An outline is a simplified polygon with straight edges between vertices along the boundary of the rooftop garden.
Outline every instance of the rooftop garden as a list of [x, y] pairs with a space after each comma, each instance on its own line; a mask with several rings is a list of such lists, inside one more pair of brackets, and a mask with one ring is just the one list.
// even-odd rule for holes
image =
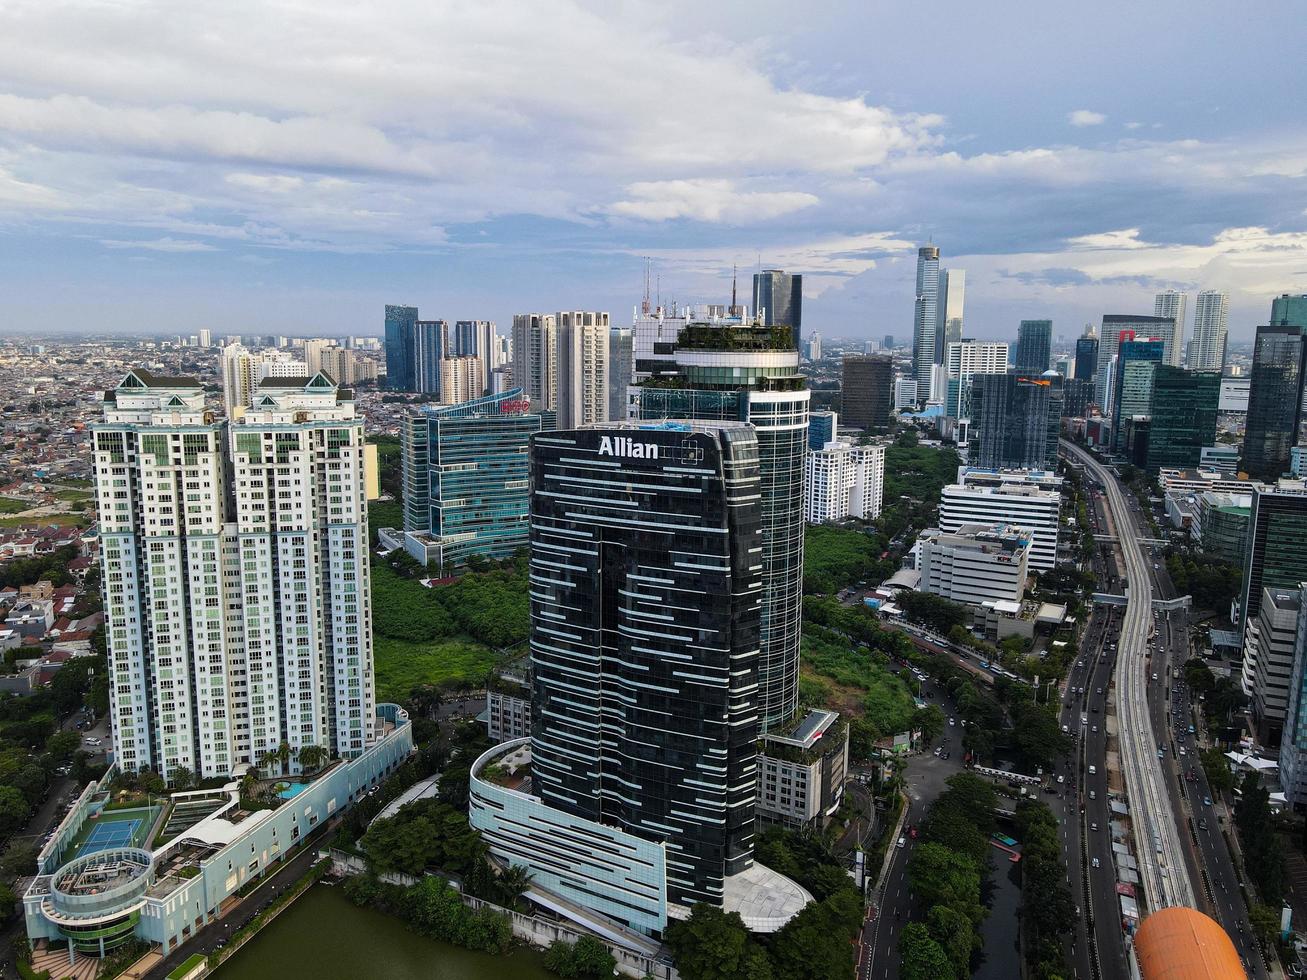
[[677, 348], [704, 351], [794, 351], [792, 328], [786, 325], [766, 326], [761, 325], [731, 326], [721, 326], [695, 323], [689, 325], [678, 334]]

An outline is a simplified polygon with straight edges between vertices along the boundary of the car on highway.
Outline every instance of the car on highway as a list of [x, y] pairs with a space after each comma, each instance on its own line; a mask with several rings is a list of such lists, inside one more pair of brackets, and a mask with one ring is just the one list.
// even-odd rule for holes
[[1096, 733], [1098, 732], [1098, 727], [1096, 724], [1091, 726], [1091, 732]]
[[951, 726], [955, 726], [956, 722], [954, 718], [950, 717], [948, 720], [948, 724]]
[[1065, 784], [1065, 776], [1060, 774], [1057, 778], [1057, 784]]
[[1100, 859], [1097, 857], [1093, 857], [1091, 862], [1092, 868], [1100, 868]]
[[1091, 822], [1090, 827], [1091, 831], [1097, 832], [1099, 828], [1097, 822]]
[[1096, 775], [1097, 771], [1096, 766], [1092, 764], [1088, 766], [1088, 771], [1089, 775]]
[[1203, 801], [1204, 806], [1212, 806], [1212, 800], [1210, 796], [1204, 796]]
[[905, 848], [908, 839], [904, 836], [900, 836], [897, 841], [896, 847], [901, 848]]

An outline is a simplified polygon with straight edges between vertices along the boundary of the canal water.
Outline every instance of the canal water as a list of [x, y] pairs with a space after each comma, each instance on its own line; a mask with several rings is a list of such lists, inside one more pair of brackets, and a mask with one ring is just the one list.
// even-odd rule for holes
[[981, 927], [984, 944], [981, 963], [972, 973], [972, 980], [1010, 980], [1021, 975], [1018, 924], [1018, 914], [1021, 897], [1019, 865], [1011, 863], [1002, 851], [992, 847], [992, 871], [983, 887], [982, 898], [989, 912]]
[[311, 977], [317, 980], [356, 980], [367, 976], [396, 980], [557, 980], [540, 965], [540, 954], [523, 949], [504, 956], [493, 956], [430, 940], [409, 932], [402, 921], [374, 910], [353, 905], [338, 887], [316, 885], [258, 934], [217, 971], [216, 980], [285, 980], [297, 977]]

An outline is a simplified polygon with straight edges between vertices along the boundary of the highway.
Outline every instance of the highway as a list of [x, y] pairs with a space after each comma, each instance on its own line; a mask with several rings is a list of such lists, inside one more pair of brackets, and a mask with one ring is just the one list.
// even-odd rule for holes
[[1128, 590], [1116, 661], [1116, 704], [1121, 771], [1124, 776], [1135, 843], [1135, 854], [1148, 908], [1154, 910], [1175, 905], [1195, 907], [1195, 892], [1189, 875], [1184, 844], [1190, 835], [1178, 823], [1157, 748], [1166, 742], [1166, 728], [1155, 732], [1149, 712], [1148, 689], [1150, 675], [1149, 641], [1153, 623], [1151, 570], [1133, 527], [1130, 511], [1117, 479], [1088, 452], [1064, 440], [1066, 451], [1079, 460], [1103, 487], [1117, 528], [1120, 552], [1124, 560]]

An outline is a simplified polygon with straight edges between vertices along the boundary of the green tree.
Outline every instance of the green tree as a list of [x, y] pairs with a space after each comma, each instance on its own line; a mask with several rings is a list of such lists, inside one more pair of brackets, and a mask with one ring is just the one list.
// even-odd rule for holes
[[681, 977], [685, 980], [746, 980], [748, 975], [744, 972], [749, 961], [750, 937], [738, 913], [726, 913], [720, 908], [703, 903], [695, 903], [688, 919], [670, 922], [665, 935]]
[[330, 757], [329, 751], [321, 745], [308, 744], [301, 747], [296, 756], [297, 761], [303, 771], [308, 772], [313, 772], [325, 763]]
[[928, 745], [936, 741], [943, 735], [946, 724], [946, 717], [942, 709], [936, 704], [928, 704], [927, 706], [918, 710], [914, 717], [914, 726], [921, 731], [924, 743]]
[[0, 786], [0, 837], [7, 837], [18, 831], [25, 823], [31, 811], [28, 801], [20, 791], [12, 786]]
[[935, 980], [956, 974], [955, 968], [944, 949], [931, 936], [925, 924], [913, 922], [904, 927], [898, 946], [901, 958], [900, 973], [902, 980]]
[[516, 907], [520, 899], [528, 890], [533, 873], [524, 865], [516, 864], [511, 864], [501, 872], [498, 877], [497, 888], [502, 904], [511, 908]]
[[439, 827], [425, 816], [411, 820], [379, 820], [370, 827], [360, 842], [372, 867], [379, 872], [398, 872], [415, 876], [421, 874], [440, 852]]
[[544, 957], [544, 967], [566, 980], [598, 980], [612, 976], [617, 962], [603, 943], [593, 936], [583, 935], [574, 943], [559, 939], [549, 945]]
[[954, 909], [943, 905], [931, 907], [927, 917], [927, 926], [929, 934], [946, 954], [959, 980], [965, 980], [970, 974], [970, 961], [976, 942], [971, 922]]
[[1208, 665], [1201, 658], [1192, 658], [1184, 665], [1184, 679], [1194, 696], [1205, 696], [1211, 693], [1214, 688], [1216, 678]]
[[1280, 913], [1274, 908], [1267, 905], [1254, 903], [1249, 911], [1251, 929], [1264, 951], [1269, 950], [1274, 943], [1280, 932]]
[[0, 921], [7, 921], [15, 916], [17, 909], [18, 898], [12, 888], [6, 884], [0, 883]]

